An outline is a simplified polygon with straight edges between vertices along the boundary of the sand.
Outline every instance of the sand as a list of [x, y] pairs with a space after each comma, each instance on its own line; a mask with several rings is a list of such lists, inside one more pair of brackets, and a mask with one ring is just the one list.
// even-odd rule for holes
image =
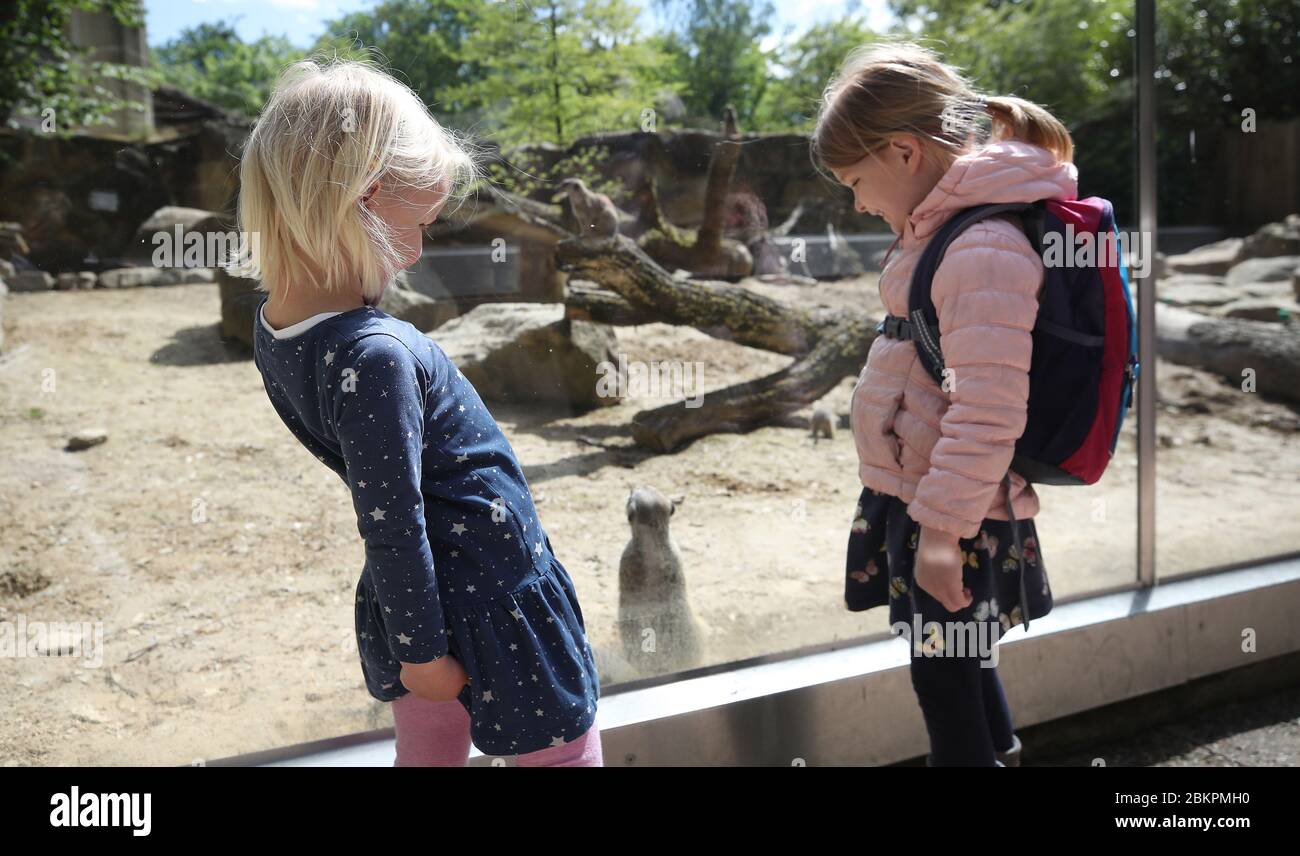
[[[219, 299], [215, 285], [189, 286], [10, 295], [0, 385], [0, 622], [89, 622], [90, 633], [75, 650], [98, 652], [98, 659], [21, 655], [3, 664], [0, 686], [9, 713], [0, 729], [0, 762], [11, 765], [96, 764], [183, 764], [392, 725], [387, 706], [369, 698], [363, 687], [353, 638], [352, 597], [364, 555], [343, 483], [294, 441], [269, 406], [249, 353], [218, 338]], [[624, 505], [630, 487], [644, 484], [684, 498], [671, 523], [687, 569], [690, 599], [707, 631], [707, 665], [853, 640], [886, 630], [885, 609], [852, 615], [841, 607], [844, 549], [858, 488], [853, 440], [846, 429], [816, 445], [800, 428], [776, 427], [703, 439], [674, 455], [653, 456], [633, 446], [627, 427], [633, 413], [663, 401], [638, 400], [584, 414], [493, 407], [522, 462], [555, 551], [575, 580], [594, 645], [616, 649], [617, 565], [628, 536]], [[1300, 460], [1295, 411], [1191, 369], [1161, 364], [1158, 553], [1162, 576], [1300, 549]], [[1135, 580], [1136, 486], [1135, 415], [1130, 415], [1114, 462], [1099, 486], [1042, 489], [1041, 551], [1057, 600]], [[628, 359], [703, 361], [707, 390], [779, 369], [788, 359], [660, 324], [617, 330]], [[835, 306], [878, 307], [872, 278], [811, 286], [755, 285], [769, 294]], [[108, 430], [108, 442], [84, 451], [64, 451], [69, 436], [92, 425]], [[847, 413], [852, 377], [825, 398], [837, 413]]]

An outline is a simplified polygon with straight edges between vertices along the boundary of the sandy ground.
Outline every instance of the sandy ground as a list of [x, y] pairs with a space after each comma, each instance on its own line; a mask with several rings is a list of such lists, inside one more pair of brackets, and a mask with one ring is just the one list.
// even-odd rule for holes
[[[353, 638], [352, 597], [363, 556], [345, 487], [293, 440], [269, 406], [249, 354], [218, 339], [219, 301], [215, 285], [9, 296], [0, 381], [0, 622], [89, 622], [103, 632], [82, 642], [103, 660], [21, 655], [2, 665], [0, 687], [9, 714], [0, 728], [0, 760], [7, 764], [181, 764], [391, 725], [387, 705], [371, 700], [363, 689]], [[853, 441], [846, 429], [815, 445], [802, 429], [777, 427], [707, 438], [674, 455], [651, 456], [635, 448], [625, 428], [634, 412], [660, 403], [642, 399], [581, 416], [494, 407], [523, 464], [556, 553], [575, 578], [594, 645], [616, 647], [617, 561], [629, 535], [623, 507], [630, 487], [645, 484], [685, 498], [672, 523], [687, 566], [691, 600], [707, 628], [708, 664], [862, 637], [886, 629], [885, 609], [854, 615], [842, 609], [843, 553], [858, 487]], [[1159, 561], [1164, 575], [1300, 549], [1300, 460], [1295, 411], [1234, 389], [1198, 371], [1162, 364]], [[1098, 487], [1041, 489], [1043, 557], [1058, 599], [1134, 579], [1136, 465], [1131, 417], [1116, 461]], [[703, 361], [707, 389], [776, 370], [786, 359], [659, 324], [617, 331], [629, 359]], [[873, 279], [811, 287], [763, 285], [763, 291], [829, 305], [874, 305]], [[108, 429], [108, 443], [78, 453], [63, 450], [69, 435], [91, 425]], [[853, 380], [848, 377], [826, 402], [846, 414]]]

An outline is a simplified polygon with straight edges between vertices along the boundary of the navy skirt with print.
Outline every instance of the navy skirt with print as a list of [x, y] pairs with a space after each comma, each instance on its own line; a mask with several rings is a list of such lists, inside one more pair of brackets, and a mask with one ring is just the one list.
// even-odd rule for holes
[[864, 487], [858, 502], [849, 538], [846, 565], [845, 602], [849, 611], [860, 611], [888, 603], [891, 630], [901, 624], [910, 629], [918, 619], [923, 628], [926, 622], [962, 621], [989, 622], [989, 639], [995, 639], [1023, 621], [1027, 611], [1029, 622], [1051, 612], [1052, 598], [1032, 519], [1017, 520], [1023, 557], [1025, 602], [1021, 598], [1020, 562], [1010, 522], [986, 518], [977, 536], [958, 540], [963, 560], [963, 585], [971, 590], [972, 604], [953, 614], [913, 582], [913, 564], [921, 527], [907, 513], [907, 505], [896, 497]]

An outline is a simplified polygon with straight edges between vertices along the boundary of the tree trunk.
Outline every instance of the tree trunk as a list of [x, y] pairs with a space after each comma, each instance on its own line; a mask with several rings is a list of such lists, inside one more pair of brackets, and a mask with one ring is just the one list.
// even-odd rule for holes
[[580, 316], [619, 324], [652, 321], [691, 326], [717, 338], [796, 357], [790, 365], [768, 376], [666, 406], [640, 412], [633, 417], [632, 434], [638, 445], [659, 452], [670, 452], [699, 437], [718, 432], [747, 431], [782, 419], [821, 398], [844, 378], [860, 371], [875, 336], [875, 321], [864, 313], [803, 309], [725, 283], [674, 279], [624, 235], [606, 240], [570, 239], [557, 245], [557, 263], [570, 273], [570, 310]]
[[723, 432], [744, 432], [784, 418], [823, 397], [845, 377], [857, 373], [865, 362], [867, 353], [875, 336], [874, 325], [864, 317], [846, 320], [824, 335], [813, 350], [774, 374], [704, 395], [702, 399], [691, 399], [638, 413], [633, 417], [632, 434], [638, 445], [656, 452], [671, 452], [700, 437]]

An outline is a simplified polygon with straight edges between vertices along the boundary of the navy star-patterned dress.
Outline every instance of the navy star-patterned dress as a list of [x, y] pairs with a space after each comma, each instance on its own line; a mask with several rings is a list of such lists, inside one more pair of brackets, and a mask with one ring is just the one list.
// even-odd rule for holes
[[523, 754], [577, 738], [593, 724], [599, 692], [597, 673], [572, 581], [553, 553], [513, 450], [474, 388], [433, 340], [412, 326], [368, 305], [329, 317], [296, 336], [276, 339], [261, 322], [261, 306], [254, 317], [254, 358], [271, 402], [295, 438], [349, 485], [366, 559], [356, 591], [356, 630], [363, 676], [371, 696], [389, 702], [409, 692], [399, 681], [401, 661], [420, 665], [451, 653], [464, 667], [470, 679], [458, 698], [470, 714], [472, 742], [487, 755]]

